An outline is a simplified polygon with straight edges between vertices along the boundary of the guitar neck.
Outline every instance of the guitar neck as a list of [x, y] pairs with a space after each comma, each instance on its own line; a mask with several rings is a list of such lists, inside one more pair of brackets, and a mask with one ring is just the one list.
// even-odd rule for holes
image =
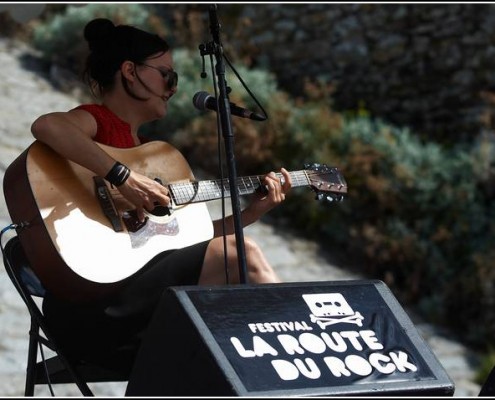
[[[168, 185], [170, 191], [175, 204], [180, 205], [192, 203], [203, 202], [222, 198], [222, 191], [224, 197], [230, 197], [231, 195], [229, 178], [221, 180], [208, 180], [192, 182], [185, 182], [175, 183]], [[237, 178], [236, 187], [238, 191], [239, 195], [247, 195], [252, 194], [263, 185], [263, 175], [250, 176]], [[305, 170], [289, 172], [292, 182], [292, 187], [306, 186], [309, 185], [309, 179]], [[276, 173], [279, 179], [283, 178], [282, 173]]]

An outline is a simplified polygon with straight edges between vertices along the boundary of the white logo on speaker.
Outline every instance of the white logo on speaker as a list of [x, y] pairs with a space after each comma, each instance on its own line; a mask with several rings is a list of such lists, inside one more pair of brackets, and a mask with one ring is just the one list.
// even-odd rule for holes
[[301, 295], [312, 312], [310, 315], [311, 322], [316, 323], [324, 330], [326, 326], [338, 323], [351, 323], [362, 327], [362, 320], [365, 318], [358, 312], [354, 312], [341, 293], [324, 293], [322, 294], [307, 294]]

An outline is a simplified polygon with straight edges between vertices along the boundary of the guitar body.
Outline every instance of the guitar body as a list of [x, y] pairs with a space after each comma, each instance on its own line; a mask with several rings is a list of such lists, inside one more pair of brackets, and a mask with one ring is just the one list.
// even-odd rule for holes
[[[77, 302], [94, 300], [118, 288], [125, 279], [133, 275], [158, 253], [167, 250], [181, 248], [213, 237], [213, 227], [206, 203], [193, 203], [171, 208], [171, 215], [158, 215], [148, 214], [145, 225], [134, 230], [122, 222], [122, 215], [127, 215], [133, 208], [112, 185], [104, 184], [110, 196], [110, 204], [120, 219], [120, 226], [117, 230], [105, 212], [96, 191], [94, 173], [63, 158], [43, 143], [36, 141], [6, 169], [4, 180], [4, 191], [7, 205], [12, 221], [17, 224], [25, 223], [29, 225], [17, 229], [19, 238], [33, 269], [47, 289], [58, 297]], [[130, 149], [121, 149], [100, 145], [107, 153], [133, 170], [165, 183], [195, 180], [190, 167], [179, 151], [167, 143], [155, 141]]]

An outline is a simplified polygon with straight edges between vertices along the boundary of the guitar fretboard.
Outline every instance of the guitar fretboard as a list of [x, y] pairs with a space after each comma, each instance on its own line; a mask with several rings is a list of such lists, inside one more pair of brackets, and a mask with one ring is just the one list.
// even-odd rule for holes
[[[225, 198], [231, 196], [229, 179], [221, 180], [206, 180], [195, 182], [174, 183], [169, 185], [169, 189], [176, 205], [181, 205], [190, 203], [203, 202], [222, 198], [222, 190]], [[258, 175], [254, 176], [241, 177], [237, 178], [236, 187], [238, 191], [239, 195], [248, 195], [253, 193], [263, 185], [263, 176]], [[292, 182], [292, 187], [306, 186], [309, 185], [309, 179], [305, 170], [289, 172]], [[284, 176], [280, 173], [276, 173], [277, 177], [282, 180]]]

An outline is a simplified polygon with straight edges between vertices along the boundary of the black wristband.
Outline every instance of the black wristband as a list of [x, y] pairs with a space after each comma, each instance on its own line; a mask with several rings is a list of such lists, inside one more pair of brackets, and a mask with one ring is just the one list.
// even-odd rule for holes
[[127, 180], [130, 175], [130, 169], [126, 166], [120, 163], [121, 162], [116, 162], [108, 173], [104, 178], [113, 185], [117, 187], [121, 185]]

